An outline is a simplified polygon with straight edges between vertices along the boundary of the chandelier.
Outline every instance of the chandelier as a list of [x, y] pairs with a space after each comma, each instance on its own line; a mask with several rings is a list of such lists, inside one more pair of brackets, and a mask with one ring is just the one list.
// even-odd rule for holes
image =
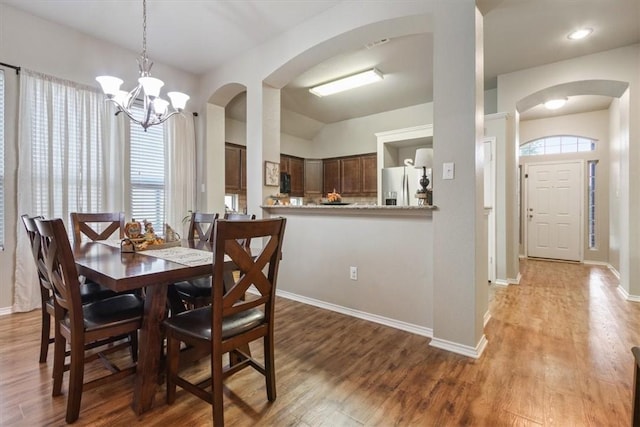
[[[190, 96], [180, 92], [168, 92], [167, 95], [171, 101], [171, 109], [168, 102], [160, 97], [160, 91], [165, 82], [161, 80], [150, 76], [150, 70], [153, 64], [147, 57], [146, 48], [146, 0], [143, 0], [143, 41], [142, 52], [137, 60], [139, 67], [139, 74], [138, 85], [129, 92], [119, 89], [123, 82], [120, 78], [109, 76], [100, 76], [96, 77], [107, 99], [115, 104], [118, 110], [116, 114], [123, 112], [134, 122], [140, 124], [146, 132], [148, 127], [162, 123], [172, 116], [183, 111]], [[132, 106], [142, 92], [143, 113], [141, 117], [133, 112]]]

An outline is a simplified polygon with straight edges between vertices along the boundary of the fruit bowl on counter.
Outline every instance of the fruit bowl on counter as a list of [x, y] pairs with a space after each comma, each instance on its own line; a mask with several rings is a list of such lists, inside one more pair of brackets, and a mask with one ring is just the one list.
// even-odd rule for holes
[[351, 204], [346, 202], [342, 202], [342, 198], [340, 194], [335, 191], [335, 189], [334, 188], [333, 192], [327, 194], [327, 200], [326, 202], [322, 202], [323, 205], [346, 205]]

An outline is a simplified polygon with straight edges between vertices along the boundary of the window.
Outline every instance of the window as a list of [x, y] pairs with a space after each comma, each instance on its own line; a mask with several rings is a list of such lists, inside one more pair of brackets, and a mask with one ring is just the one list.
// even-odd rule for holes
[[238, 208], [238, 195], [236, 194], [225, 194], [225, 211], [230, 212], [237, 212]]
[[21, 78], [25, 83], [25, 99], [31, 112], [29, 121], [24, 124], [24, 133], [29, 135], [31, 147], [30, 181], [31, 189], [31, 214], [55, 218], [67, 219], [70, 212], [98, 212], [103, 209], [104, 189], [103, 177], [104, 173], [103, 141], [100, 130], [102, 125], [103, 98], [94, 92], [67, 82], [23, 71]]
[[582, 152], [594, 151], [596, 140], [577, 136], [563, 135], [558, 135], [554, 136], [550, 136], [533, 140], [525, 143], [520, 146], [520, 156], [546, 155], [551, 154], [573, 153]]
[[596, 230], [596, 178], [597, 160], [592, 160], [587, 162], [588, 176], [588, 207], [587, 205], [588, 213], [587, 215], [588, 219], [588, 235], [589, 249], [597, 249]]
[[4, 193], [5, 195], [4, 186], [4, 74], [3, 70], [0, 70], [0, 250], [4, 250]]
[[[151, 126], [146, 131], [138, 124], [130, 120], [130, 150], [131, 214], [133, 218], [141, 222], [145, 219], [153, 224], [156, 233], [162, 233], [165, 216], [165, 156], [164, 129], [162, 125]], [[143, 108], [139, 104], [136, 108], [138, 113], [142, 114]]]

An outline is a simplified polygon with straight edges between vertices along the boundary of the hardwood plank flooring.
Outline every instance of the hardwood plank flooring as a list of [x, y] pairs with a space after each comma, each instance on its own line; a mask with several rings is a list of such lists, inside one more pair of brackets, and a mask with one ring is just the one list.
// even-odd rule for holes
[[[225, 420], [228, 426], [553, 426], [613, 426], [630, 424], [633, 369], [632, 346], [640, 344], [640, 304], [626, 301], [618, 291], [616, 278], [604, 267], [523, 259], [521, 285], [491, 288], [491, 319], [484, 330], [490, 344], [478, 361], [430, 347], [427, 338], [284, 299], [276, 303], [276, 339], [277, 401], [268, 403], [263, 378], [249, 369], [227, 380], [225, 390]], [[52, 351], [46, 364], [38, 364], [39, 312], [0, 316], [0, 426], [64, 425], [67, 375], [62, 397], [51, 398]], [[153, 410], [137, 418], [131, 409], [132, 377], [84, 393], [78, 425], [107, 426], [143, 425], [154, 426], [182, 425], [199, 426], [212, 424], [209, 405], [179, 389], [175, 405], [164, 404], [164, 386], [158, 387]], [[204, 361], [189, 367], [193, 375], [205, 375], [208, 367]], [[99, 366], [90, 365], [88, 376], [100, 373]], [[261, 345], [251, 349], [261, 356]]]

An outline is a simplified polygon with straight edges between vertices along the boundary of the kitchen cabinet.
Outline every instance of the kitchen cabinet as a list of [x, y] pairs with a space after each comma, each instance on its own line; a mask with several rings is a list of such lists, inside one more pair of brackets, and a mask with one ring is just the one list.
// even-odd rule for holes
[[341, 192], [340, 159], [325, 159], [323, 162], [323, 193], [326, 194], [334, 191]]
[[289, 173], [289, 157], [285, 155], [281, 155], [280, 158], [280, 172], [283, 173]]
[[304, 159], [297, 157], [285, 155], [280, 155], [280, 172], [282, 172], [290, 174], [291, 180], [291, 188], [290, 195], [296, 197], [300, 197], [304, 196], [304, 177], [305, 163]]
[[364, 155], [361, 157], [362, 163], [362, 194], [369, 196], [377, 196], [377, 156], [376, 152], [371, 154]]
[[308, 197], [319, 197], [323, 192], [323, 161], [320, 159], [305, 159], [304, 164], [304, 194]]
[[363, 197], [376, 196], [377, 192], [377, 153], [373, 153], [363, 155], [326, 159], [323, 162], [323, 193], [331, 192], [335, 188], [341, 195], [349, 197]]
[[245, 147], [232, 144], [225, 144], [225, 191], [228, 193], [241, 193], [246, 192], [246, 149]]
[[341, 187], [340, 194], [344, 196], [356, 196], [361, 194], [362, 190], [362, 162], [360, 157], [352, 157], [340, 159], [340, 177]]

